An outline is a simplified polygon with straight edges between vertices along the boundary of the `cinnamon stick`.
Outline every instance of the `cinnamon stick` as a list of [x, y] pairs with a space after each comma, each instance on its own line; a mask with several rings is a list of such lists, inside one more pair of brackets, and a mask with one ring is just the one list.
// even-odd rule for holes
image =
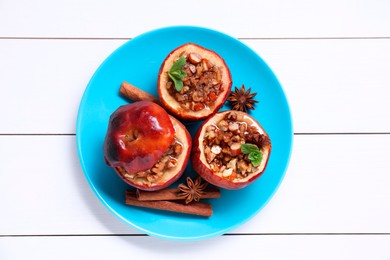
[[201, 216], [205, 216], [208, 217], [212, 215], [212, 209], [211, 204], [200, 202], [194, 202], [190, 204], [184, 204], [183, 202], [162, 200], [158, 201], [142, 201], [138, 200], [134, 192], [126, 191], [126, 204], [141, 207], [163, 210], [181, 213], [190, 214]]
[[[180, 193], [180, 190], [175, 188], [168, 188], [166, 189], [154, 191], [145, 191], [137, 189], [136, 194], [137, 199], [140, 201], [151, 201], [170, 200], [183, 200], [183, 198], [181, 198], [177, 195]], [[203, 195], [201, 195], [200, 199], [213, 198], [220, 198], [221, 194], [220, 195], [220, 190], [215, 188], [211, 188], [203, 190]]]
[[160, 103], [159, 102], [158, 98], [144, 91], [129, 83], [124, 81], [121, 85], [119, 90], [120, 94], [128, 98], [133, 101], [137, 101], [148, 100], [156, 103]]

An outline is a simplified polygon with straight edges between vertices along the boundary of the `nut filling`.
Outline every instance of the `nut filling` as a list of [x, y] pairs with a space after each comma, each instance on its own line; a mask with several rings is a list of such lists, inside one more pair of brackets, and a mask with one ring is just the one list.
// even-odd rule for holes
[[213, 106], [219, 94], [223, 91], [222, 86], [222, 73], [220, 68], [210, 63], [208, 59], [202, 57], [197, 53], [192, 52], [188, 53], [183, 52], [180, 56], [184, 56], [186, 59], [186, 63], [182, 69], [188, 75], [182, 79], [183, 83], [183, 87], [179, 92], [175, 89], [173, 81], [170, 78], [166, 86], [170, 95], [180, 104], [183, 109], [194, 111], [199, 111]]
[[265, 145], [269, 145], [270, 143], [269, 137], [261, 133], [260, 133], [256, 127], [247, 124], [240, 114], [232, 112], [226, 114], [224, 118], [215, 124], [209, 125], [206, 129], [203, 142], [205, 157], [213, 173], [229, 180], [239, 180], [244, 178], [256, 171], [259, 167], [254, 167], [248, 157], [248, 154], [241, 153], [241, 144], [252, 144], [257, 146], [261, 150]]
[[177, 160], [179, 156], [183, 150], [183, 144], [181, 143], [175, 138], [172, 143], [168, 150], [164, 153], [156, 164], [152, 168], [145, 171], [138, 172], [136, 173], [130, 174], [125, 171], [123, 167], [118, 167], [119, 170], [124, 178], [132, 180], [137, 183], [151, 186], [160, 182], [164, 178], [164, 173], [173, 169], [177, 166]]

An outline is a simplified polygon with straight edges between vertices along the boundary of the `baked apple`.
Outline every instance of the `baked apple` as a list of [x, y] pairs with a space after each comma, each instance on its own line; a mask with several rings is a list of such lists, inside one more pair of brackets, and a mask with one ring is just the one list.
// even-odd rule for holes
[[219, 112], [212, 116], [203, 123], [195, 134], [191, 156], [192, 165], [194, 169], [203, 179], [216, 186], [227, 189], [239, 189], [248, 185], [257, 179], [263, 172], [267, 165], [271, 150], [271, 144], [269, 136], [261, 126], [255, 119], [244, 112], [230, 110], [230, 111]]
[[178, 179], [185, 169], [189, 159], [192, 141], [188, 132], [184, 126], [176, 119], [168, 114], [161, 106], [149, 101], [141, 101], [119, 107], [110, 117], [108, 129], [104, 143], [104, 153], [105, 159], [108, 165], [114, 168], [117, 173], [125, 182], [134, 187], [144, 190], [155, 190], [162, 189], [170, 185]]
[[161, 103], [171, 114], [180, 119], [187, 121], [194, 121], [204, 119], [217, 112], [224, 103], [229, 95], [232, 83], [230, 71], [224, 60], [217, 53], [213, 51], [192, 43], [187, 43], [173, 50], [165, 59], [160, 69], [158, 79], [158, 93]]

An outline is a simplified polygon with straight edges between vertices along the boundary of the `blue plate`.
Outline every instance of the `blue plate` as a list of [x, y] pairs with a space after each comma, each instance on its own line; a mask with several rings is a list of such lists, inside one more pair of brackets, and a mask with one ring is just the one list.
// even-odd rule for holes
[[[78, 154], [82, 168], [91, 187], [103, 204], [113, 213], [132, 227], [146, 234], [166, 239], [179, 240], [199, 240], [218, 236], [230, 231], [252, 218], [265, 206], [277, 189], [282, 180], [288, 165], [292, 147], [292, 122], [289, 107], [284, 92], [273, 72], [257, 54], [238, 40], [219, 32], [204, 28], [183, 26], [158, 29], [145, 33], [125, 43], [110, 55], [101, 65], [91, 79], [82, 98], [78, 113], [76, 135]], [[255, 97], [259, 102], [256, 106], [256, 110], [250, 112], [262, 125], [269, 134], [272, 142], [272, 150], [267, 169], [259, 179], [252, 184], [240, 190], [222, 190], [221, 198], [209, 200], [213, 208], [213, 215], [208, 218], [135, 207], [125, 205], [124, 199], [125, 191], [128, 187], [103, 160], [103, 143], [108, 124], [110, 114], [120, 106], [129, 102], [119, 95], [120, 84], [124, 81], [130, 82], [148, 92], [157, 96], [156, 88], [158, 71], [164, 59], [173, 49], [188, 42], [193, 42], [215, 51], [224, 58], [231, 71], [234, 86], [239, 87], [243, 84], [259, 94]], [[189, 132], [194, 133], [199, 123], [188, 125]], [[194, 174], [190, 164], [183, 177]], [[221, 110], [225, 110], [229, 108], [226, 104]]]

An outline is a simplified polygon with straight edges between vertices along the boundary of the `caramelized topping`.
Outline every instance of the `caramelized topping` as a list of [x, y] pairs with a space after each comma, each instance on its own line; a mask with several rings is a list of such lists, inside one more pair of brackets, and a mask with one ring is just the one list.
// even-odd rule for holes
[[239, 113], [231, 112], [226, 114], [224, 118], [218, 122], [212, 125], [209, 125], [206, 129], [203, 142], [204, 148], [204, 152], [207, 162], [214, 173], [231, 180], [244, 178], [256, 170], [258, 168], [253, 166], [248, 154], [244, 154], [241, 149], [242, 144], [251, 144], [257, 146], [260, 150], [263, 146], [268, 145], [270, 141], [268, 137], [258, 131], [257, 127], [248, 125]]
[[213, 65], [208, 59], [202, 58], [200, 54], [192, 52], [187, 54], [183, 52], [183, 56], [186, 57], [186, 62], [182, 69], [187, 75], [182, 79], [183, 83], [183, 88], [179, 91], [177, 91], [171, 78], [167, 84], [168, 91], [180, 104], [185, 110], [198, 111], [208, 108], [206, 107], [212, 107], [219, 94], [222, 92], [221, 69]]
[[175, 138], [168, 150], [164, 153], [156, 164], [150, 169], [132, 174], [127, 173], [122, 167], [118, 167], [119, 170], [125, 178], [129, 179], [141, 184], [154, 184], [159, 182], [162, 178], [165, 172], [172, 169], [177, 166], [177, 159], [182, 152], [184, 146]]

